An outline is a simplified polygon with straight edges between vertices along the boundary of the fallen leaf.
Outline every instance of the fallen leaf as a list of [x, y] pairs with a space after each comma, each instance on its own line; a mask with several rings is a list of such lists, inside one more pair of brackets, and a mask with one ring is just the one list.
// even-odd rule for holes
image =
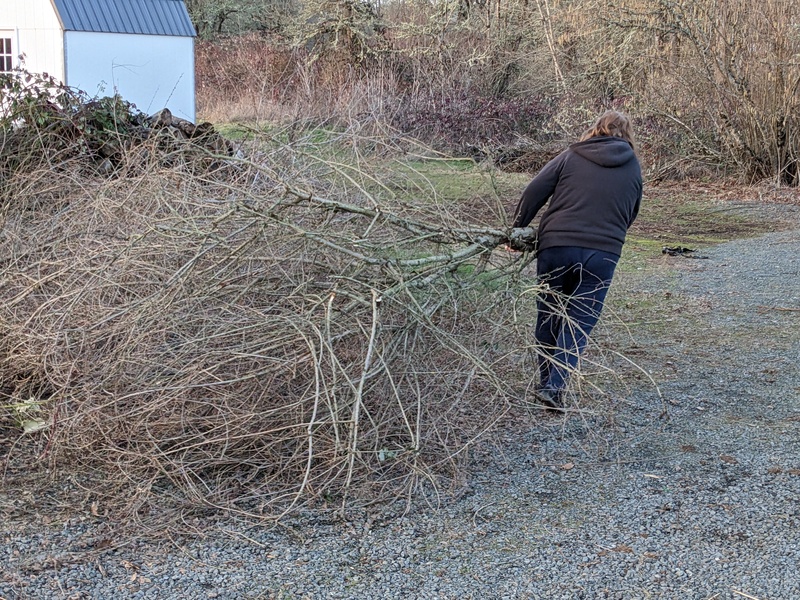
[[26, 434], [34, 433], [45, 429], [48, 425], [46, 421], [42, 419], [29, 419], [22, 422], [23, 432]]
[[574, 463], [570, 462], [561, 466], [562, 469], [565, 470], [570, 470], [574, 468]]
[[731, 464], [738, 464], [738, 460], [734, 457], [727, 455], [720, 455], [719, 459], [726, 463]]
[[779, 467], [772, 467], [768, 469], [768, 473], [771, 474], [778, 474], [782, 473], [782, 469]]

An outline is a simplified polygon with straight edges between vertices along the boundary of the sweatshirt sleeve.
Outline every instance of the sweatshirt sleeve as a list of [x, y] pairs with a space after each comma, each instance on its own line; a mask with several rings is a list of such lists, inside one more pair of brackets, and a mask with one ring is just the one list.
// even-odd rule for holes
[[524, 191], [517, 207], [513, 227], [527, 227], [552, 195], [558, 182], [566, 153], [564, 152], [547, 163], [528, 185]]
[[628, 227], [629, 229], [638, 215], [640, 209], [643, 192], [643, 188], [641, 179], [638, 184], [638, 194], [632, 213], [631, 217], [628, 223]]

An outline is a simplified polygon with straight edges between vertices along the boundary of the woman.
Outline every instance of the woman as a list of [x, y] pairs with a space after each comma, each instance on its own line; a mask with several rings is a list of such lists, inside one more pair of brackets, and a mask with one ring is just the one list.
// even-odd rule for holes
[[588, 338], [599, 318], [629, 228], [638, 214], [642, 195], [642, 178], [630, 121], [626, 116], [616, 111], [606, 111], [583, 135], [581, 139], [548, 163], [525, 189], [516, 211], [514, 227], [526, 227], [549, 200], [549, 206], [542, 215], [538, 229], [537, 274], [541, 283], [546, 285], [537, 302], [538, 312], [535, 337], [542, 350], [538, 359], [539, 381], [536, 392], [538, 400], [550, 408], [559, 409], [563, 406], [563, 395], [570, 372], [575, 369]]

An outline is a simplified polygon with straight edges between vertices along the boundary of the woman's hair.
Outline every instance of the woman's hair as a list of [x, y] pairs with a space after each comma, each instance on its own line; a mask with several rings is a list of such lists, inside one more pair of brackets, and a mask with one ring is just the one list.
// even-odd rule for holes
[[584, 132], [580, 139], [581, 142], [594, 137], [605, 136], [618, 137], [623, 139], [629, 143], [634, 150], [636, 150], [636, 145], [630, 120], [623, 114], [614, 110], [608, 110], [602, 114], [592, 126]]

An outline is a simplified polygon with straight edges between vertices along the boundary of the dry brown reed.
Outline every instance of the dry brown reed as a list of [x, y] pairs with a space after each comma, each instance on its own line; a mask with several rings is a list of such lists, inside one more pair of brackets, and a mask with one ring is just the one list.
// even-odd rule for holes
[[350, 133], [316, 132], [284, 145], [279, 134], [250, 143], [246, 159], [211, 157], [202, 149], [195, 161], [184, 149], [165, 156], [156, 151], [129, 150], [112, 176], [87, 175], [79, 156], [55, 169], [45, 159], [38, 169], [15, 173], [2, 183], [0, 229], [0, 419], [9, 423], [17, 406], [35, 406], [41, 413], [43, 450], [38, 458], [86, 475], [86, 486], [116, 516], [146, 521], [204, 507], [271, 520], [311, 503], [337, 509], [372, 500], [436, 494], [458, 481], [465, 452], [524, 396], [535, 352], [529, 335], [532, 303], [517, 302], [520, 288], [533, 283], [517, 276], [527, 260], [492, 250], [505, 241], [507, 229], [486, 227], [487, 222], [504, 223], [503, 204], [489, 202], [476, 216], [442, 200], [435, 187], [409, 163], [392, 163], [396, 145]]

